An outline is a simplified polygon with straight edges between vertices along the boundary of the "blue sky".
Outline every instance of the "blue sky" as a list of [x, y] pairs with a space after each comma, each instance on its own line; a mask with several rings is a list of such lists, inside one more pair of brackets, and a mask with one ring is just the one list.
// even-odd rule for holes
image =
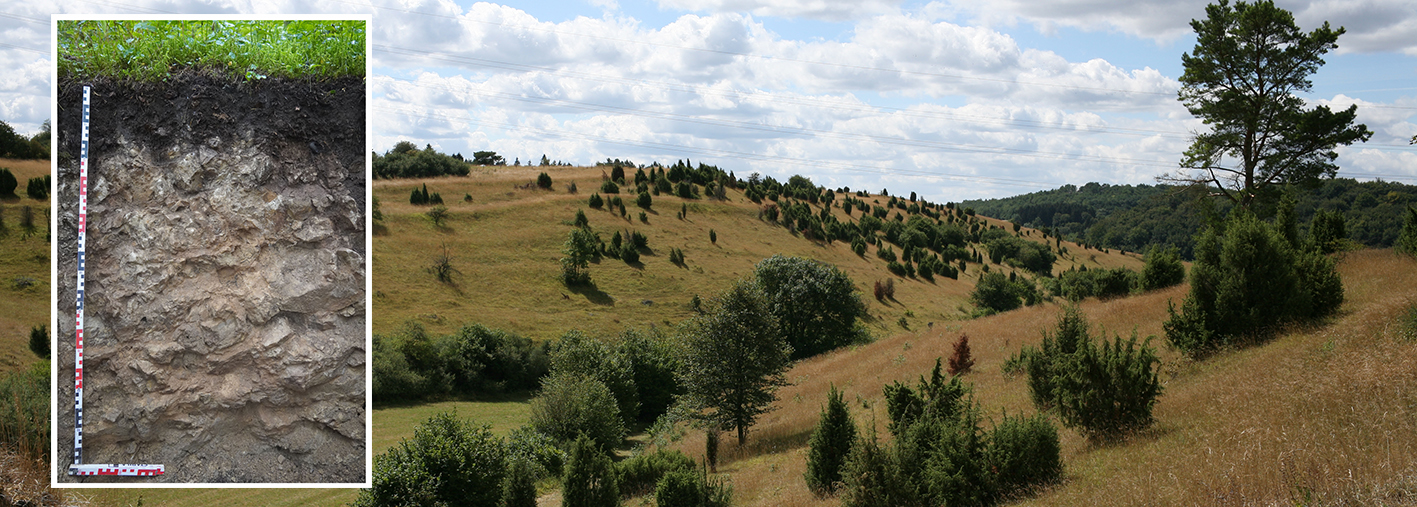
[[[919, 193], [938, 201], [998, 197], [1086, 182], [1153, 183], [1158, 175], [1174, 174], [1191, 131], [1205, 128], [1175, 100], [1182, 55], [1195, 45], [1188, 20], [1204, 16], [1205, 1], [978, 0], [601, 0], [482, 3], [448, 0], [215, 0], [204, 2], [149, 0], [8, 2], [0, 14], [0, 61], [14, 72], [0, 79], [0, 116], [23, 132], [33, 132], [48, 115], [48, 58], [48, 24], [50, 13], [373, 13], [372, 149], [382, 152], [401, 139], [451, 152], [495, 151], [512, 160], [556, 159], [583, 165], [611, 157], [644, 163], [685, 158], [718, 165], [740, 174], [807, 175], [819, 184]], [[1359, 104], [1359, 119], [1376, 133], [1370, 143], [1339, 149], [1340, 175], [1417, 183], [1417, 150], [1406, 142], [1417, 134], [1417, 4], [1404, 0], [1281, 0], [1306, 31], [1326, 21], [1349, 29], [1303, 99], [1340, 108]]]

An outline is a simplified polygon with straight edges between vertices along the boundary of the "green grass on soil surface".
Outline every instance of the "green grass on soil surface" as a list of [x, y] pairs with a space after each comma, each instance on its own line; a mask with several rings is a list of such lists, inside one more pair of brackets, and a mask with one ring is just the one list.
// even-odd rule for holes
[[181, 70], [212, 71], [247, 81], [273, 77], [320, 79], [365, 74], [366, 26], [363, 20], [176, 20], [59, 20], [58, 25], [58, 75], [63, 80], [82, 80], [97, 77], [141, 81], [165, 80]]

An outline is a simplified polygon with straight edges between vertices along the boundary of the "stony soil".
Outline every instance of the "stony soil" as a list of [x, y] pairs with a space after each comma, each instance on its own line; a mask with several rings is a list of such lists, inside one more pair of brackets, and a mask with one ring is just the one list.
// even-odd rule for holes
[[[366, 469], [365, 328], [365, 91], [362, 77], [319, 83], [277, 80], [246, 82], [195, 75], [157, 84], [93, 82], [87, 228], [84, 462], [89, 463], [162, 463], [168, 474], [154, 479], [107, 479], [114, 482], [362, 483]], [[77, 203], [81, 83], [61, 83], [59, 91], [58, 316], [75, 315]], [[73, 448], [73, 378], [65, 373], [59, 376], [58, 462], [66, 468]], [[74, 319], [62, 317], [55, 327], [60, 338], [55, 367], [60, 372], [73, 372]]]

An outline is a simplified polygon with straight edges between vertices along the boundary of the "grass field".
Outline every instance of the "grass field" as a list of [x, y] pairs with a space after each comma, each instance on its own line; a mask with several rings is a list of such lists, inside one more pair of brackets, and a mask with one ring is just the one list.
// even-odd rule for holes
[[[1266, 345], [1228, 352], [1202, 362], [1188, 361], [1155, 340], [1152, 344], [1162, 348], [1164, 393], [1156, 409], [1157, 425], [1127, 443], [1093, 447], [1072, 430], [1061, 429], [1065, 482], [1019, 503], [1026, 505], [1247, 505], [1412, 504], [1417, 498], [1417, 344], [1402, 337], [1396, 324], [1417, 300], [1417, 262], [1382, 250], [1353, 252], [1340, 265], [1348, 296], [1342, 311], [1326, 325], [1291, 330]], [[988, 418], [998, 419], [1003, 412], [1033, 414], [1023, 378], [1007, 379], [999, 372], [1002, 360], [1024, 343], [1037, 343], [1041, 331], [1052, 327], [1059, 308], [1042, 305], [918, 334], [901, 334], [869, 345], [807, 360], [789, 371], [793, 385], [780, 392], [776, 410], [761, 419], [743, 450], [726, 440], [723, 450], [739, 506], [834, 505], [836, 501], [813, 498], [804, 484], [805, 444], [831, 384], [843, 390], [859, 425], [876, 421], [878, 435], [886, 436], [882, 385], [923, 375], [960, 334], [969, 334], [977, 363], [968, 377]], [[1081, 306], [1095, 327], [1126, 335], [1135, 327], [1143, 337], [1160, 333], [1167, 300], [1184, 298], [1184, 286], [1104, 303], [1090, 299]], [[695, 456], [702, 454], [702, 435], [693, 435], [676, 446]]]
[[[873, 333], [884, 337], [904, 330], [896, 324], [904, 316], [912, 330], [965, 318], [973, 308], [966, 299], [981, 271], [975, 263], [957, 281], [937, 276], [934, 282], [892, 276], [871, 246], [863, 259], [851, 252], [848, 244], [812, 242], [758, 218], [759, 205], [730, 190], [726, 201], [657, 196], [644, 224], [637, 217], [640, 208], [628, 204], [628, 220], [606, 211], [589, 208], [585, 200], [600, 185], [602, 169], [566, 167], [475, 167], [469, 177], [375, 181], [374, 192], [381, 202], [388, 233], [374, 237], [375, 333], [389, 333], [408, 321], [417, 321], [434, 333], [443, 334], [474, 322], [540, 340], [556, 338], [572, 328], [607, 336], [628, 327], [672, 326], [690, 316], [688, 302], [696, 294], [706, 297], [723, 290], [731, 280], [751, 275], [754, 264], [777, 253], [808, 257], [836, 265], [853, 279], [867, 304]], [[594, 230], [607, 240], [617, 231], [639, 231], [647, 236], [652, 253], [642, 256], [638, 267], [607, 257], [590, 266], [594, 288], [569, 290], [557, 278], [562, 247], [577, 209], [584, 209]], [[1143, 262], [1137, 254], [1103, 253], [1064, 241], [1068, 254], [1055, 265], [1055, 272], [1075, 266], [1142, 268]], [[408, 204], [410, 191], [423, 186], [444, 196], [451, 217], [438, 227], [422, 214], [430, 208]], [[457, 271], [451, 285], [438, 282], [428, 269], [445, 246]], [[893, 278], [896, 283], [896, 298], [881, 304], [870, 296], [873, 282]], [[555, 181], [552, 191], [523, 187], [545, 169]], [[685, 251], [686, 267], [678, 267], [667, 260], [670, 247]], [[1027, 240], [1043, 241], [1039, 232], [1028, 230]], [[570, 195], [565, 189], [573, 180], [581, 191]], [[687, 204], [688, 216], [683, 221], [674, 216]], [[833, 209], [839, 220], [850, 219], [838, 208]], [[864, 200], [885, 203], [886, 199], [875, 195]], [[709, 230], [717, 232], [717, 243], [710, 242]], [[993, 269], [1014, 270], [994, 264]]]
[[530, 400], [525, 396], [497, 401], [447, 401], [396, 407], [375, 407], [373, 422], [374, 429], [373, 446], [376, 455], [382, 453], [402, 440], [412, 437], [416, 426], [440, 412], [454, 412], [458, 417], [475, 421], [479, 425], [490, 425], [493, 432], [501, 436], [527, 423], [530, 417]]
[[[0, 159], [0, 167], [11, 169], [19, 183], [18, 198], [0, 199], [0, 216], [5, 227], [0, 233], [0, 307], [6, 311], [0, 312], [0, 370], [24, 368], [38, 359], [28, 348], [29, 333], [33, 326], [46, 325], [52, 330], [50, 310], [50, 245], [45, 240], [45, 232], [48, 228], [48, 218], [43, 211], [49, 207], [48, 201], [37, 201], [24, 195], [24, 186], [28, 179], [48, 174], [48, 161]], [[36, 234], [24, 239], [19, 226], [21, 206], [31, 206], [37, 230]]]

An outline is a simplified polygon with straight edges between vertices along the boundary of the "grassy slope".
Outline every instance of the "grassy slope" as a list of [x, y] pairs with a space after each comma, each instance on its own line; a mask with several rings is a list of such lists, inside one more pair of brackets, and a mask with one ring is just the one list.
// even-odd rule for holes
[[[1326, 503], [1353, 499], [1361, 503], [1411, 503], [1417, 490], [1417, 368], [1417, 343], [1400, 339], [1392, 323], [1417, 299], [1417, 261], [1397, 257], [1389, 250], [1351, 252], [1340, 265], [1349, 299], [1340, 314], [1325, 326], [1292, 330], [1263, 346], [1233, 351], [1199, 363], [1184, 360], [1162, 345], [1164, 394], [1156, 409], [1156, 427], [1124, 444], [1092, 448], [1072, 430], [1063, 430], [1065, 483], [1019, 503], [1045, 505], [1205, 505], [1295, 503], [1306, 489]], [[947, 356], [957, 335], [969, 334], [976, 358], [975, 372], [968, 376], [987, 415], [997, 419], [1003, 412], [1033, 414], [1023, 378], [1007, 379], [999, 372], [1002, 360], [1024, 343], [1035, 343], [1060, 312], [1056, 306], [1039, 306], [921, 333], [900, 335], [859, 348], [812, 359], [793, 368], [788, 377], [795, 384], [781, 391], [777, 408], [754, 427], [746, 450], [726, 442], [726, 455], [737, 459], [719, 469], [730, 473], [740, 505], [835, 505], [836, 499], [815, 499], [804, 487], [805, 445], [830, 383], [843, 389], [859, 425], [876, 421], [879, 435], [887, 436], [881, 386], [894, 380], [910, 380], [929, 370], [935, 357]], [[1183, 299], [1186, 288], [1180, 287], [1108, 302], [1090, 300], [1081, 305], [1096, 327], [1127, 333], [1135, 327], [1142, 336], [1160, 334], [1167, 300]], [[694, 436], [678, 445], [695, 456], [702, 452], [702, 436]]]
[[[49, 165], [47, 161], [37, 161], [0, 159], [0, 167], [11, 169], [19, 183], [16, 192], [19, 198], [0, 199], [4, 222], [9, 234], [0, 238], [0, 307], [5, 309], [0, 315], [0, 370], [26, 367], [38, 359], [28, 348], [29, 331], [32, 327], [44, 324], [52, 328], [49, 300], [50, 282], [50, 245], [44, 241], [43, 233], [49, 227], [42, 209], [48, 206], [48, 201], [37, 201], [24, 195], [25, 185], [30, 178], [42, 176], [48, 173]], [[23, 240], [18, 226], [21, 206], [33, 207], [39, 234]], [[14, 288], [13, 281], [20, 276], [32, 277], [37, 283], [20, 291]]]
[[[754, 263], [778, 253], [809, 257], [836, 265], [851, 276], [867, 301], [875, 334], [883, 336], [902, 331], [895, 322], [909, 310], [912, 328], [959, 319], [973, 308], [966, 302], [980, 268], [973, 263], [958, 282], [937, 276], [935, 282], [893, 277], [871, 247], [863, 259], [842, 243], [824, 244], [807, 240], [757, 218], [759, 206], [743, 198], [742, 192], [729, 191], [728, 201], [688, 200], [666, 195], [656, 197], [646, 225], [637, 219], [639, 208], [627, 205], [629, 220], [587, 206], [586, 199], [600, 185], [601, 168], [476, 167], [471, 177], [375, 181], [375, 194], [381, 201], [389, 234], [374, 237], [375, 333], [389, 333], [412, 319], [436, 333], [449, 333], [465, 323], [477, 322], [537, 339], [552, 339], [575, 327], [596, 334], [613, 334], [628, 326], [673, 325], [690, 316], [687, 304], [694, 294], [712, 296], [734, 279], [750, 275]], [[556, 279], [562, 247], [577, 209], [585, 209], [591, 225], [607, 242], [615, 232], [633, 229], [647, 235], [653, 254], [641, 256], [642, 266], [632, 267], [609, 257], [590, 267], [595, 289], [570, 291]], [[1071, 253], [1054, 268], [1058, 272], [1074, 265], [1142, 268], [1138, 256], [1084, 251], [1077, 244], [1062, 243]], [[421, 214], [429, 207], [408, 205], [410, 190], [423, 185], [444, 197], [452, 216], [441, 229]], [[452, 286], [438, 283], [426, 269], [445, 244], [459, 273]], [[870, 297], [873, 281], [896, 278], [896, 300], [885, 305]], [[555, 182], [553, 191], [516, 188], [534, 179], [539, 171], [547, 169]], [[667, 260], [670, 247], [684, 250], [688, 268], [677, 267]], [[687, 201], [689, 217], [681, 221], [674, 216]], [[571, 180], [581, 189], [576, 195], [564, 191]], [[717, 231], [717, 245], [709, 241], [709, 229]], [[1042, 241], [1036, 230], [1028, 238]], [[472, 203], [463, 202], [463, 195], [472, 195]], [[836, 208], [837, 219], [849, 218]]]

